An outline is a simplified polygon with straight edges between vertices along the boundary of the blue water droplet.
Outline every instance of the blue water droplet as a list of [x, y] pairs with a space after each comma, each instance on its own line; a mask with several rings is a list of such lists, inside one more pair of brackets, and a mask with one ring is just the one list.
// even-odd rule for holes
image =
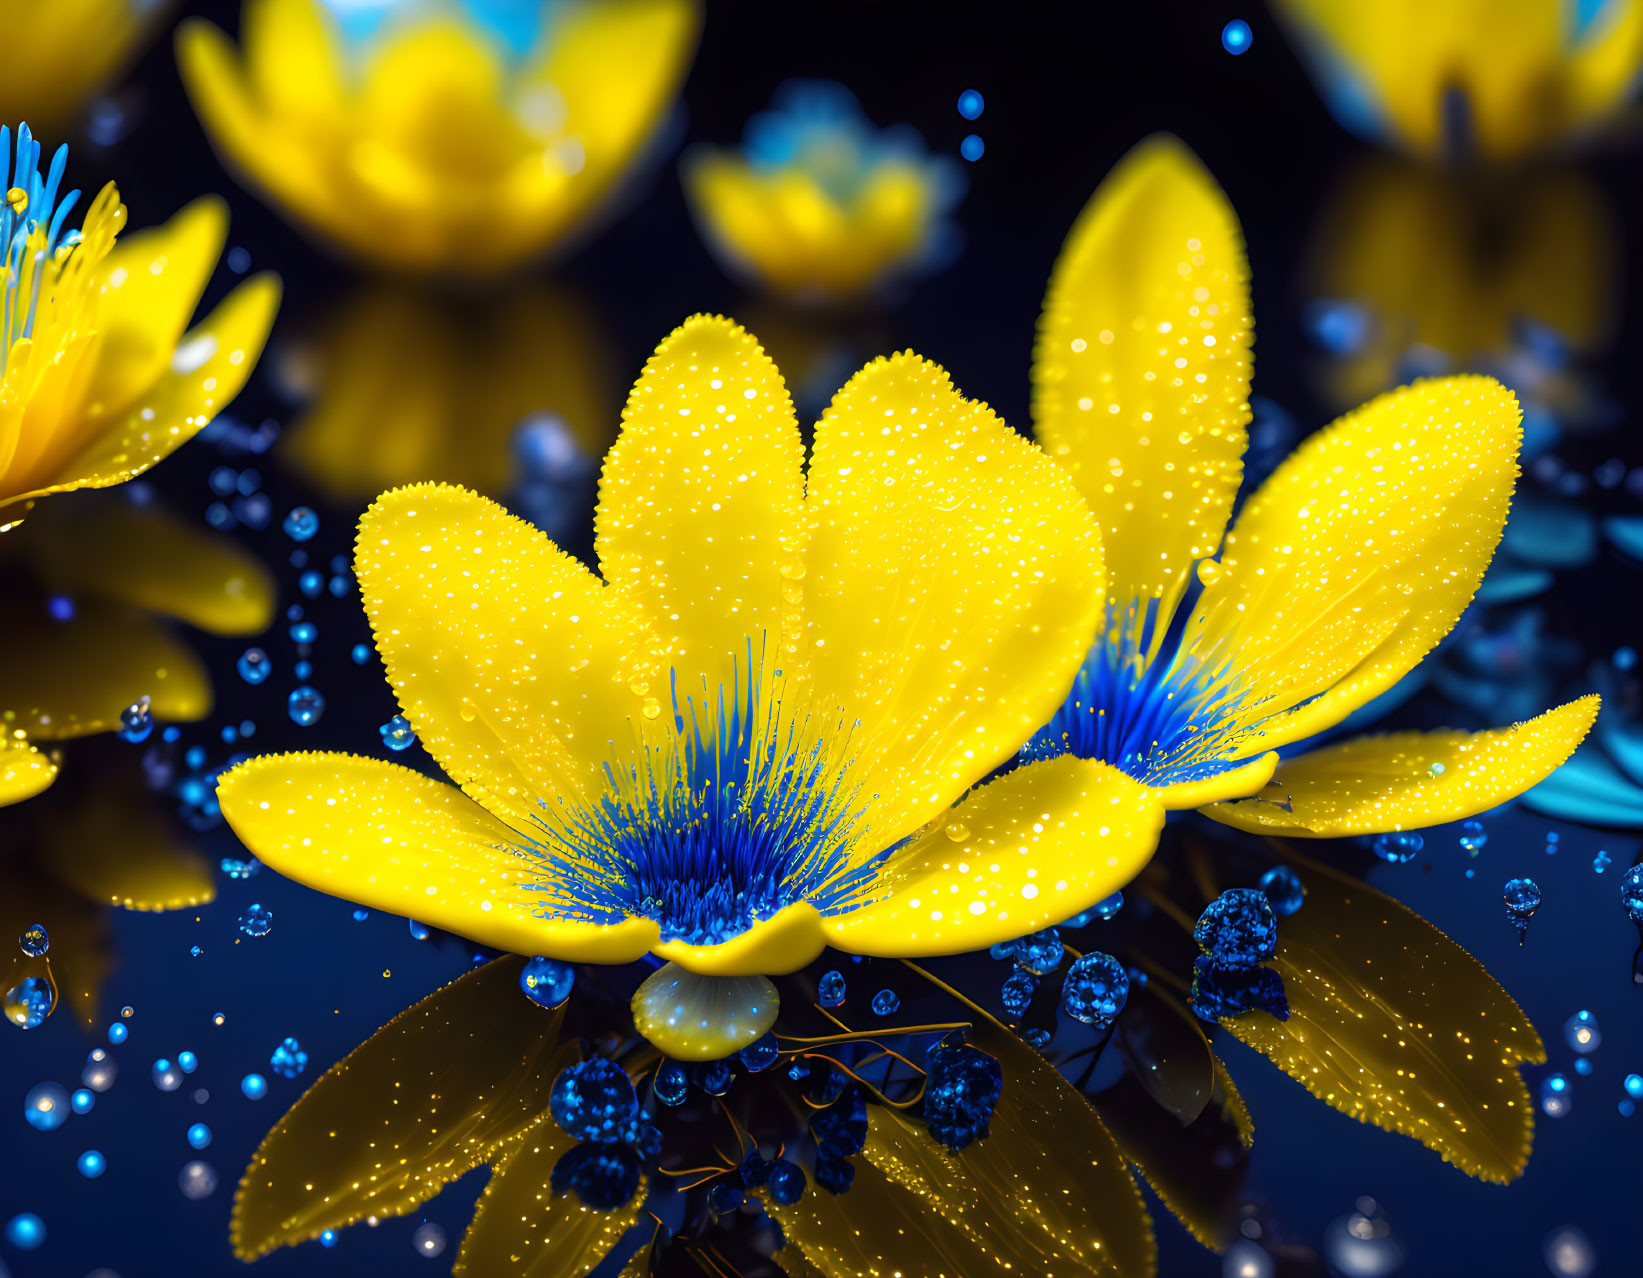
[[351, 650], [351, 658], [356, 665], [362, 666], [368, 663], [372, 654], [369, 645], [362, 643], [356, 643]]
[[631, 1081], [623, 1069], [601, 1056], [565, 1068], [555, 1079], [550, 1093], [549, 1108], [556, 1123], [575, 1140], [611, 1143], [620, 1140], [622, 1129], [636, 1116], [637, 1100]]
[[1049, 928], [1024, 938], [1019, 942], [1014, 955], [1015, 963], [1021, 968], [1037, 976], [1046, 975], [1056, 970], [1064, 957], [1065, 947], [1055, 928]]
[[9, 1243], [20, 1250], [33, 1250], [42, 1245], [46, 1238], [46, 1228], [42, 1219], [34, 1213], [24, 1212], [13, 1217], [6, 1223], [5, 1236]]
[[1424, 837], [1418, 833], [1410, 831], [1384, 833], [1376, 836], [1373, 841], [1372, 848], [1376, 856], [1390, 864], [1402, 864], [1414, 859], [1424, 848]]
[[985, 143], [979, 135], [969, 134], [961, 141], [959, 149], [963, 159], [970, 162], [977, 162], [985, 154]]
[[308, 1053], [302, 1049], [297, 1038], [286, 1036], [271, 1054], [270, 1067], [278, 1075], [287, 1079], [294, 1079], [303, 1073], [308, 1062]]
[[250, 647], [243, 652], [237, 662], [237, 670], [243, 680], [250, 685], [258, 685], [264, 682], [272, 671], [273, 665], [271, 660], [262, 648]]
[[1459, 839], [1460, 846], [1471, 855], [1475, 856], [1487, 845], [1488, 836], [1482, 823], [1474, 819], [1463, 822]]
[[255, 1072], [246, 1074], [241, 1080], [240, 1085], [241, 1092], [249, 1099], [254, 1100], [260, 1099], [267, 1093], [267, 1080], [261, 1075]]
[[88, 1179], [95, 1179], [103, 1175], [107, 1168], [107, 1161], [100, 1151], [92, 1149], [84, 1151], [77, 1159], [77, 1169], [82, 1176]]
[[24, 1117], [31, 1127], [41, 1131], [51, 1131], [63, 1126], [70, 1114], [70, 1102], [68, 1094], [64, 1088], [52, 1081], [35, 1085], [24, 1097]]
[[1634, 923], [1643, 926], [1643, 862], [1629, 868], [1622, 876], [1620, 883], [1620, 892], [1622, 904], [1630, 920]]
[[322, 573], [313, 569], [308, 569], [300, 574], [298, 582], [299, 591], [306, 597], [310, 599], [317, 598], [325, 588], [325, 579]]
[[575, 984], [575, 969], [570, 965], [549, 957], [534, 957], [521, 970], [519, 978], [520, 987], [531, 1001], [549, 1009], [558, 1007], [569, 998]]
[[419, 941], [426, 941], [431, 933], [429, 926], [414, 919], [407, 919], [409, 932], [412, 938]]
[[178, 1053], [177, 1064], [184, 1074], [192, 1074], [198, 1067], [198, 1057], [191, 1051], [185, 1050]]
[[50, 597], [47, 602], [47, 611], [54, 621], [65, 623], [72, 621], [76, 614], [76, 609], [73, 599], [67, 596], [57, 595]]
[[894, 991], [887, 989], [882, 989], [874, 996], [871, 1002], [871, 1006], [874, 1013], [881, 1016], [888, 1016], [894, 1014], [899, 1008], [899, 998]]
[[30, 957], [40, 957], [48, 952], [50, 945], [49, 934], [43, 924], [35, 923], [24, 930], [19, 937], [19, 946], [23, 953]]
[[1540, 1092], [1541, 1110], [1550, 1117], [1563, 1117], [1572, 1109], [1572, 1097], [1570, 1085], [1566, 1077], [1560, 1073], [1554, 1073], [1547, 1076], [1542, 1082]]
[[1210, 903], [1196, 923], [1193, 936], [1200, 950], [1220, 970], [1226, 972], [1246, 971], [1270, 960], [1275, 954], [1278, 933], [1277, 918], [1264, 892], [1250, 888], [1234, 888], [1226, 891]]
[[983, 97], [979, 92], [973, 89], [966, 89], [959, 96], [957, 103], [957, 110], [964, 119], [972, 121], [980, 117], [984, 110], [985, 105]]
[[1236, 56], [1245, 53], [1252, 45], [1252, 33], [1248, 23], [1241, 19], [1233, 19], [1224, 26], [1221, 35], [1222, 46], [1227, 52]]
[[1082, 1022], [1104, 1028], [1112, 1023], [1126, 1005], [1130, 984], [1128, 975], [1122, 963], [1111, 955], [1092, 951], [1071, 964], [1064, 983], [1062, 1005], [1069, 1015]]
[[1643, 1099], [1643, 1075], [1632, 1073], [1626, 1076], [1624, 1080], [1624, 1087], [1628, 1095], [1636, 1099]]
[[293, 624], [289, 627], [288, 633], [291, 640], [298, 644], [311, 644], [317, 641], [318, 635], [317, 628], [312, 622], [304, 620]]
[[842, 974], [836, 970], [829, 970], [819, 979], [817, 987], [817, 1002], [824, 1007], [836, 1007], [844, 1001], [846, 994], [846, 982]]
[[405, 717], [396, 714], [379, 727], [379, 733], [385, 746], [394, 751], [402, 751], [410, 747], [417, 739], [410, 723]]
[[156, 1088], [165, 1092], [177, 1091], [182, 1081], [182, 1071], [167, 1058], [162, 1057], [155, 1060], [151, 1068], [151, 1078]]
[[1037, 986], [1037, 979], [1027, 971], [1018, 969], [1005, 980], [1001, 989], [1001, 1002], [1006, 1015], [1012, 1019], [1018, 1019], [1026, 1013]]
[[1096, 904], [1093, 908], [1096, 917], [1104, 921], [1111, 920], [1120, 912], [1124, 904], [1124, 899], [1122, 891], [1116, 891]]
[[325, 709], [325, 699], [318, 690], [306, 685], [297, 688], [289, 694], [287, 703], [289, 717], [300, 726], [310, 726], [319, 720]]
[[220, 863], [220, 869], [224, 874], [233, 879], [240, 880], [247, 879], [256, 875], [260, 868], [260, 863], [254, 858], [247, 860], [242, 860], [234, 858], [223, 858]]
[[195, 1123], [187, 1129], [186, 1138], [190, 1147], [196, 1150], [206, 1149], [212, 1142], [212, 1132], [209, 1126], [203, 1123]]
[[71, 1097], [71, 1108], [75, 1114], [82, 1115], [90, 1112], [95, 1106], [95, 1093], [88, 1089], [82, 1088], [75, 1091]]
[[1276, 915], [1281, 918], [1291, 916], [1301, 908], [1304, 902], [1305, 890], [1297, 874], [1288, 865], [1279, 865], [1271, 868], [1260, 877], [1258, 884]]
[[271, 929], [273, 921], [273, 911], [259, 903], [253, 903], [247, 908], [238, 921], [239, 930], [247, 936], [260, 937], [267, 935]]
[[1572, 1051], [1581, 1054], [1586, 1054], [1594, 1051], [1601, 1045], [1602, 1035], [1596, 1019], [1590, 1010], [1582, 1009], [1566, 1021], [1563, 1028], [1565, 1042]]
[[362, 908], [357, 908], [352, 911], [353, 920], [357, 922], [365, 922], [369, 917], [369, 911]]
[[147, 695], [143, 695], [122, 710], [120, 714], [121, 727], [118, 734], [122, 739], [134, 744], [146, 741], [156, 727], [151, 706], [151, 698]]
[[1595, 854], [1592, 864], [1593, 872], [1602, 875], [1612, 863], [1612, 858], [1606, 850], [1601, 849]]
[[305, 506], [294, 507], [283, 520], [283, 530], [293, 541], [304, 542], [309, 540], [317, 533], [319, 526], [319, 516], [311, 509]]
[[108, 1041], [114, 1045], [123, 1044], [127, 1039], [129, 1031], [127, 1026], [123, 1022], [117, 1021], [110, 1024], [107, 1033]]
[[7, 991], [4, 1002], [4, 1015], [15, 1025], [25, 1030], [37, 1028], [48, 1018], [54, 1008], [56, 999], [50, 982], [42, 978], [28, 977]]
[[666, 1061], [658, 1068], [653, 1086], [656, 1098], [669, 1107], [680, 1106], [688, 1096], [688, 1076], [682, 1065], [673, 1061]]
[[775, 1063], [779, 1055], [779, 1049], [775, 1037], [767, 1031], [751, 1044], [739, 1051], [737, 1055], [746, 1069], [752, 1072], [761, 1072]]

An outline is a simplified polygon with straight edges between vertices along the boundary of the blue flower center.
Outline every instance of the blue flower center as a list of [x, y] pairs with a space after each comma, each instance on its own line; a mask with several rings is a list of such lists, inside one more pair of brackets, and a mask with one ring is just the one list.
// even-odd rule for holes
[[1243, 765], [1246, 759], [1229, 757], [1256, 729], [1248, 712], [1250, 708], [1226, 665], [1210, 668], [1181, 651], [1180, 634], [1169, 634], [1149, 660], [1145, 633], [1127, 625], [1113, 628], [1092, 647], [1068, 697], [1050, 721], [1037, 731], [1020, 754], [1024, 762], [1045, 759], [1068, 753], [1105, 762], [1148, 786], [1165, 786], [1202, 780]]
[[826, 916], [861, 904], [890, 848], [868, 853], [860, 847], [866, 798], [847, 781], [848, 754], [812, 732], [809, 719], [784, 719], [777, 704], [763, 705], [754, 681], [738, 677], [707, 714], [673, 692], [676, 734], [668, 748], [648, 749], [636, 764], [606, 764], [608, 790], [591, 810], [562, 800], [554, 805], [539, 799], [538, 831], [521, 850], [538, 862], [546, 916], [610, 923], [635, 915], [660, 923], [662, 939], [705, 945], [727, 941], [795, 902], [808, 901]]
[[64, 230], [64, 223], [78, 202], [80, 191], [72, 190], [58, 198], [68, 156], [68, 146], [60, 145], [44, 178], [38, 168], [43, 149], [25, 124], [18, 126], [14, 166], [9, 127], [0, 126], [0, 251], [3, 255], [3, 300], [0, 304], [0, 369], [3, 374], [13, 344], [32, 335], [49, 261], [81, 240], [77, 229]]

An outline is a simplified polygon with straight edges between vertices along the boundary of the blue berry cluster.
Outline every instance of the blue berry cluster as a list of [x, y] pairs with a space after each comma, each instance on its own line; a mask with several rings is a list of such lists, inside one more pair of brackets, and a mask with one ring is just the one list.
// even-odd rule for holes
[[988, 1134], [990, 1119], [1002, 1093], [1002, 1070], [997, 1059], [964, 1042], [957, 1034], [950, 1034], [931, 1047], [926, 1055], [926, 1088], [923, 1105], [925, 1119], [932, 1138], [956, 1152]]
[[1202, 954], [1195, 960], [1191, 1001], [1193, 1011], [1208, 1022], [1256, 1009], [1263, 1009], [1279, 1019], [1288, 1019], [1289, 1011], [1281, 976], [1273, 969], [1263, 966], [1275, 956], [1277, 943], [1277, 916], [1265, 890], [1238, 887], [1222, 893], [1203, 912], [1194, 930], [1194, 939]]
[[550, 1179], [554, 1194], [574, 1192], [590, 1210], [611, 1210], [628, 1202], [637, 1190], [643, 1165], [654, 1160], [661, 1150], [662, 1135], [639, 1107], [637, 1096], [627, 1073], [607, 1059], [596, 1057], [565, 1068], [555, 1080], [549, 1096], [549, 1110], [556, 1124], [580, 1142], [556, 1161]]

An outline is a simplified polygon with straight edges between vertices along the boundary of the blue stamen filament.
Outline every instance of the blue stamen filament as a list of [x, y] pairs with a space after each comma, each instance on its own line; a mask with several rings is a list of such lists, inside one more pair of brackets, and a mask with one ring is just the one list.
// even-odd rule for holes
[[866, 797], [848, 782], [848, 732], [830, 749], [808, 720], [783, 717], [779, 699], [761, 695], [756, 680], [738, 672], [730, 689], [719, 688], [709, 731], [692, 700], [674, 693], [676, 735], [664, 746], [646, 746], [636, 763], [606, 763], [607, 791], [591, 806], [560, 797], [553, 803], [538, 797], [531, 835], [523, 835], [515, 850], [534, 863], [545, 917], [612, 923], [630, 915], [660, 923], [662, 939], [704, 945], [724, 942], [797, 901], [808, 901], [826, 916], [863, 904], [890, 849], [867, 853], [860, 846]]

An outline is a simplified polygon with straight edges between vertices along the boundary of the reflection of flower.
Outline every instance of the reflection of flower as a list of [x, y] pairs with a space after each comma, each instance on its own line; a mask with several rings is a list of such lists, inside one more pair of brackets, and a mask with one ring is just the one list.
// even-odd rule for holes
[[[209, 902], [216, 893], [208, 862], [194, 850], [179, 845], [168, 831], [165, 818], [135, 784], [107, 781], [113, 768], [97, 770], [75, 770], [76, 780], [60, 786], [52, 795], [0, 820], [0, 871], [7, 888], [0, 896], [0, 936], [15, 937], [32, 924], [43, 924], [50, 938], [49, 961], [58, 986], [83, 1021], [91, 1022], [96, 1016], [98, 992], [115, 960], [109, 907], [148, 911], [180, 909]], [[8, 988], [30, 965], [13, 944], [0, 975], [0, 988]]]
[[[1518, 413], [1514, 398], [1490, 378], [1429, 380], [1378, 398], [1309, 438], [1246, 502], [1215, 561], [1238, 482], [1248, 411], [1250, 323], [1245, 262], [1237, 221], [1212, 179], [1178, 141], [1164, 137], [1142, 144], [1104, 181], [1072, 232], [1050, 282], [1035, 363], [1035, 421], [1044, 446], [1068, 467], [1103, 528], [1109, 620], [1063, 708], [1028, 749], [1028, 758], [1074, 755], [1103, 760], [1155, 791], [1166, 808], [1202, 808], [1215, 819], [1253, 831], [1317, 837], [1390, 831], [1457, 820], [1504, 801], [1548, 775], [1583, 738], [1598, 708], [1585, 698], [1524, 724], [1487, 733], [1409, 733], [1350, 741], [1279, 762], [1278, 749], [1326, 730], [1403, 677], [1457, 622], [1477, 588], [1500, 536], [1517, 471]], [[1195, 588], [1196, 600], [1183, 623], [1174, 614]]]
[[15, 170], [10, 167], [10, 129], [0, 127], [0, 185], [17, 193], [0, 208], [0, 244], [6, 253], [0, 362], [0, 532], [20, 519], [35, 499], [52, 493], [117, 484], [143, 472], [195, 435], [241, 387], [255, 365], [278, 302], [279, 284], [275, 276], [261, 275], [238, 288], [196, 329], [182, 333], [219, 255], [226, 233], [226, 211], [219, 200], [198, 200], [161, 228], [135, 233], [116, 246], [127, 213], [112, 182], [93, 200], [80, 230], [64, 229], [80, 192], [60, 193], [68, 148], [60, 146], [46, 175], [39, 173], [40, 147], [24, 125], [18, 129]]
[[85, 495], [54, 502], [0, 544], [0, 586], [6, 602], [4, 627], [0, 627], [0, 729], [14, 741], [1, 757], [22, 765], [9, 785], [43, 788], [40, 756], [21, 752], [17, 735], [42, 743], [117, 729], [121, 710], [147, 695], [155, 719], [196, 721], [210, 712], [210, 680], [202, 661], [159, 618], [170, 617], [219, 635], [256, 634], [267, 627], [274, 609], [274, 586], [263, 567], [235, 543], [184, 523], [154, 505], [140, 505], [121, 495]]
[[350, 39], [320, 0], [247, 0], [243, 16], [243, 61], [221, 30], [201, 21], [185, 23], [178, 31], [179, 64], [197, 111], [223, 154], [298, 222], [368, 262], [414, 270], [493, 274], [543, 251], [579, 224], [616, 186], [672, 101], [694, 50], [699, 16], [692, 0], [599, 0], [558, 10], [544, 4], [538, 43], [524, 55], [509, 49], [460, 5], [406, 6], [362, 38]]
[[1400, 146], [1423, 157], [1507, 162], [1602, 126], [1624, 104], [1643, 65], [1643, 2], [1619, 0], [1596, 6], [1565, 0], [1453, 0], [1435, 5], [1423, 0], [1381, 0], [1373, 5], [1350, 0], [1281, 0], [1277, 7], [1299, 36], [1330, 109], [1346, 128], [1370, 136], [1390, 135]]
[[440, 296], [401, 287], [377, 285], [352, 296], [330, 313], [292, 361], [313, 398], [307, 413], [285, 433], [280, 453], [333, 501], [359, 503], [388, 488], [437, 477], [500, 499], [514, 484], [509, 442], [525, 419], [549, 413], [561, 422], [590, 467], [604, 454], [614, 435], [616, 381], [605, 336], [586, 304], [570, 290], [529, 284], [495, 297]]
[[4, 12], [6, 72], [0, 79], [0, 120], [27, 118], [52, 131], [66, 130], [89, 96], [106, 86], [136, 54], [168, 6], [163, 0], [53, 0], [49, 3], [8, 4]]
[[962, 176], [951, 159], [931, 156], [920, 137], [906, 125], [876, 133], [847, 88], [830, 82], [792, 81], [778, 89], [772, 108], [749, 120], [741, 153], [701, 147], [686, 157], [682, 175], [699, 225], [728, 266], [781, 296], [814, 303], [849, 302], [897, 277], [930, 267], [950, 251], [955, 232], [946, 217], [963, 192]]
[[[249, 761], [220, 782], [223, 815], [265, 862], [307, 883], [517, 952], [615, 964], [652, 952], [695, 974], [730, 978], [793, 971], [832, 945], [866, 954], [955, 953], [1032, 931], [1104, 898], [1142, 864], [1163, 817], [1150, 791], [1103, 764], [1067, 758], [1015, 771], [959, 799], [1014, 753], [1063, 696], [1099, 615], [1099, 556], [1082, 502], [1062, 474], [981, 405], [961, 398], [940, 369], [909, 353], [869, 364], [841, 391], [818, 427], [806, 487], [798, 425], [779, 373], [750, 336], [724, 319], [695, 317], [660, 345], [635, 387], [602, 479], [596, 541], [604, 583], [499, 508], [461, 489], [425, 485], [384, 494], [362, 520], [355, 568], [390, 679], [418, 736], [469, 795], [376, 760], [302, 754]], [[725, 1048], [716, 1021], [692, 1055]], [[726, 996], [727, 983], [702, 982], [702, 998]], [[763, 984], [734, 987], [754, 1003]]]

